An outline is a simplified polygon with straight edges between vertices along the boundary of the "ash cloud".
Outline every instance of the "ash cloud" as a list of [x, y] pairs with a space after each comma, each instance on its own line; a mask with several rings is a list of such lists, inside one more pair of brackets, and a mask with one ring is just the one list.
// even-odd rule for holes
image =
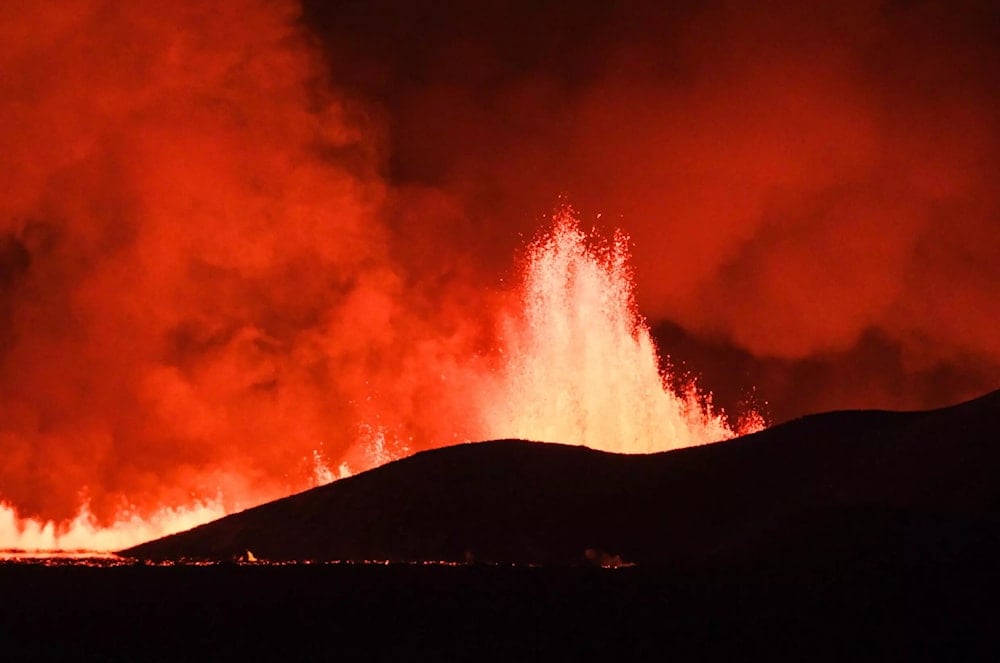
[[[777, 419], [834, 407], [930, 407], [968, 398], [1000, 384], [1000, 311], [994, 294], [1000, 281], [1000, 214], [996, 72], [1000, 66], [1000, 17], [993, 2], [847, 2], [843, 3], [614, 3], [584, 8], [575, 3], [486, 3], [474, 12], [415, 3], [395, 11], [311, 8], [308, 13], [347, 83], [381, 101], [393, 133], [388, 175], [411, 209], [446, 196], [458, 213], [437, 232], [457, 254], [474, 253], [486, 274], [501, 272], [521, 236], [530, 236], [539, 216], [562, 191], [599, 227], [624, 227], [633, 240], [640, 307], [655, 326], [683, 330], [684, 350], [663, 349], [704, 376], [709, 389], [758, 384], [757, 396], [770, 402]], [[740, 374], [724, 363], [733, 355], [744, 357]], [[354, 40], [337, 21], [366, 36]]]
[[[11, 4], [0, 10], [0, 358], [0, 499], [15, 505], [21, 515], [68, 519], [86, 499], [95, 515], [106, 520], [122, 508], [140, 511], [223, 495], [232, 509], [308, 486], [316, 448], [335, 464], [349, 458], [359, 427], [386, 401], [410, 400], [422, 384], [420, 335], [430, 327], [401, 309], [408, 281], [394, 264], [380, 217], [387, 193], [378, 171], [382, 143], [361, 105], [330, 87], [327, 68], [293, 1], [178, 2], [159, 7], [81, 0], [76, 2]], [[417, 346], [404, 365], [397, 348]], [[398, 420], [411, 416], [405, 405], [397, 406]]]

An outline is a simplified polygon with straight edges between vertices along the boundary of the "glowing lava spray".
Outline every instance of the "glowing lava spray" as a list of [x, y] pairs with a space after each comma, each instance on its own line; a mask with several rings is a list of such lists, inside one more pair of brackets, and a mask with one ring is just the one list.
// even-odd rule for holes
[[506, 320], [499, 394], [487, 410], [489, 437], [512, 437], [580, 444], [602, 450], [625, 453], [649, 453], [721, 440], [763, 428], [764, 421], [756, 412], [744, 415], [734, 431], [723, 412], [713, 410], [710, 394], [701, 394], [692, 382], [678, 393], [670, 385], [647, 326], [636, 307], [627, 238], [619, 232], [609, 241], [582, 231], [573, 208], [565, 207], [554, 215], [552, 228], [529, 245], [520, 289], [520, 311]]

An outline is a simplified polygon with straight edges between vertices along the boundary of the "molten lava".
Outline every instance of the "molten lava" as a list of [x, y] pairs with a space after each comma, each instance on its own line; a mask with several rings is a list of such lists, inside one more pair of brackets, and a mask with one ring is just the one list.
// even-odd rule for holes
[[520, 294], [521, 310], [506, 321], [499, 393], [494, 399], [495, 405], [485, 409], [489, 436], [574, 443], [612, 452], [649, 453], [721, 440], [763, 428], [763, 420], [755, 412], [744, 416], [735, 432], [723, 412], [713, 410], [710, 394], [700, 394], [692, 382], [680, 393], [672, 389], [647, 326], [636, 308], [627, 239], [620, 231], [608, 242], [584, 233], [573, 210], [567, 206], [554, 216], [552, 228], [529, 247]]
[[34, 553], [41, 551], [86, 552], [119, 550], [142, 541], [149, 540], [189, 529], [227, 515], [219, 502], [197, 503], [183, 507], [163, 509], [147, 517], [122, 512], [110, 526], [100, 526], [86, 504], [82, 507], [76, 517], [68, 523], [43, 522], [37, 519], [19, 519], [13, 507], [0, 502], [0, 554], [15, 551]]

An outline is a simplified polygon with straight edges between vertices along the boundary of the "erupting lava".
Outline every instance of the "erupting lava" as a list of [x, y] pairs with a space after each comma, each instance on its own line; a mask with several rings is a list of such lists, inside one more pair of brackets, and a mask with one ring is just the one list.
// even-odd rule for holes
[[68, 523], [59, 524], [31, 519], [19, 519], [14, 509], [0, 501], [0, 553], [16, 551], [36, 552], [41, 551], [113, 551], [144, 541], [186, 530], [226, 515], [220, 503], [201, 503], [179, 508], [165, 508], [149, 517], [144, 518], [137, 515], [121, 514], [112, 525], [105, 527], [98, 526], [88, 507], [84, 505], [76, 517]]
[[[713, 410], [710, 394], [701, 394], [692, 383], [679, 393], [670, 385], [645, 322], [636, 309], [626, 238], [620, 232], [609, 242], [583, 232], [574, 211], [567, 206], [554, 215], [552, 226], [529, 246], [516, 299], [517, 310], [503, 317], [499, 342], [500, 363], [497, 369], [472, 368], [473, 383], [482, 386], [479, 394], [467, 395], [480, 423], [471, 425], [479, 438], [517, 438], [572, 443], [619, 453], [650, 453], [720, 440], [763, 428], [763, 420], [755, 412], [744, 416], [735, 431], [721, 411]], [[56, 524], [17, 518], [14, 509], [0, 502], [0, 550], [114, 550], [192, 527], [224, 515], [221, 499], [214, 503], [200, 503], [184, 508], [166, 508], [146, 519], [124, 513], [109, 527], [100, 527], [85, 506], [71, 523]], [[364, 448], [369, 468], [386, 463], [410, 452], [408, 446], [386, 442], [384, 429], [361, 426], [357, 443]], [[315, 485], [351, 475], [351, 469], [343, 462], [334, 473], [314, 451]]]
[[648, 453], [722, 440], [761, 429], [765, 422], [755, 411], [744, 415], [734, 432], [722, 411], [713, 411], [710, 394], [700, 394], [692, 382], [679, 394], [669, 385], [649, 330], [636, 308], [626, 237], [618, 231], [610, 242], [584, 233], [573, 210], [567, 206], [554, 215], [552, 228], [530, 245], [520, 291], [521, 312], [507, 321], [504, 336], [504, 360], [501, 371], [501, 394], [487, 410], [489, 436], [567, 442], [618, 453]]

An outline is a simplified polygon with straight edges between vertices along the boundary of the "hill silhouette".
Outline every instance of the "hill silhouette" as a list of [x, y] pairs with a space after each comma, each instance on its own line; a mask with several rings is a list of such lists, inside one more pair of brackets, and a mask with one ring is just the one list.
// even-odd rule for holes
[[801, 565], [861, 559], [863, 569], [928, 565], [998, 548], [1000, 522], [1000, 437], [996, 433], [1000, 410], [1000, 390], [972, 401], [939, 410], [914, 412], [846, 411], [808, 416], [755, 434], [709, 445], [649, 455], [614, 455], [577, 446], [509, 440], [473, 443], [422, 452], [362, 474], [234, 514], [198, 528], [120, 551], [122, 555], [149, 560], [184, 559], [229, 560], [251, 551], [260, 560], [354, 560], [441, 561], [565, 565], [618, 562], [689, 567], [776, 562]]

